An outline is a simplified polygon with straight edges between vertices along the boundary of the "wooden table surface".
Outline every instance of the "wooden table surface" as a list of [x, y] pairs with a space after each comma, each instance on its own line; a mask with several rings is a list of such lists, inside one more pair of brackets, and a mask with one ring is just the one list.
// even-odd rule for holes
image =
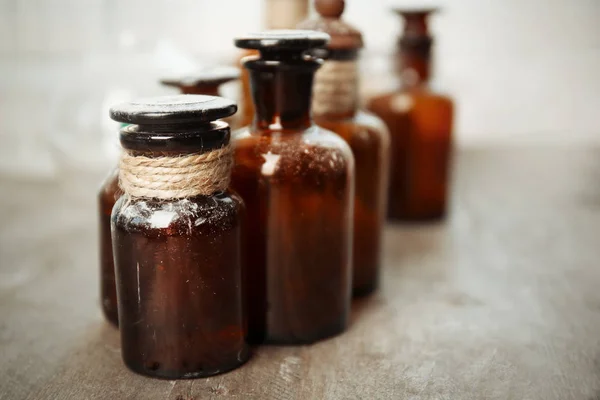
[[424, 225], [397, 225], [386, 228], [382, 288], [377, 294], [354, 303], [351, 325], [346, 333], [311, 346], [257, 348], [248, 364], [232, 372], [206, 379], [183, 381], [162, 381], [135, 375], [121, 364], [118, 331], [104, 322], [99, 309], [95, 213], [96, 178], [65, 172], [58, 182], [19, 182], [2, 178], [0, 208], [0, 399], [173, 399], [454, 399], [565, 399], [598, 400], [600, 391], [600, 148], [546, 147], [462, 151], [456, 158], [451, 215], [445, 223]]

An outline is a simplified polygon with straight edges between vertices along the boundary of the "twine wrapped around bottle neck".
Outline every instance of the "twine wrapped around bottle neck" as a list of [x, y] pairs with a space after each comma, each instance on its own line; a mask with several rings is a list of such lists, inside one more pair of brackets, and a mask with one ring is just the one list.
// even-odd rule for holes
[[354, 112], [358, 105], [358, 66], [356, 60], [344, 61], [331, 60], [324, 63], [324, 65], [317, 71], [313, 88], [313, 95], [312, 108], [313, 114], [317, 116], [327, 114], [345, 114]]
[[200, 195], [210, 195], [218, 191], [226, 190], [229, 185], [231, 170], [233, 166], [232, 146], [228, 144], [227, 146], [209, 152], [188, 154], [179, 156], [170, 156], [150, 157], [129, 152], [125, 150], [120, 158], [119, 184], [125, 194], [134, 197], [165, 199], [176, 199], [192, 197]]

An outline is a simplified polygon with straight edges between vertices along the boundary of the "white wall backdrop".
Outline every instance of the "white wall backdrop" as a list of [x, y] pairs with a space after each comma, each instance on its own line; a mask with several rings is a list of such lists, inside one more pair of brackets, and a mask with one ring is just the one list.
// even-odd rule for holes
[[[230, 62], [238, 56], [231, 39], [238, 34], [260, 29], [262, 25], [262, 0], [0, 0], [0, 173], [39, 179], [51, 177], [68, 167], [79, 166], [95, 171], [105, 169], [115, 153], [115, 125], [106, 117], [109, 104], [135, 96], [168, 93], [156, 80], [167, 71], [188, 72], [203, 65]], [[443, 11], [432, 19], [432, 29], [436, 36], [436, 86], [453, 95], [457, 102], [456, 134], [459, 145], [467, 146], [546, 141], [559, 144], [600, 142], [600, 0], [438, 0]], [[399, 18], [388, 10], [407, 1], [382, 0], [347, 0], [346, 19], [364, 31], [365, 38], [363, 91], [365, 95], [390, 88], [393, 83], [390, 58], [400, 28]], [[236, 90], [231, 86], [226, 93], [234, 97]]]

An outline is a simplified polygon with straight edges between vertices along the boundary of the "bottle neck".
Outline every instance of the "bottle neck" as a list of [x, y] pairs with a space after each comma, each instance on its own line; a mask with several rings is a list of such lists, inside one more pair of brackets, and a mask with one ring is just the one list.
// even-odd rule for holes
[[354, 116], [358, 108], [358, 88], [359, 78], [357, 58], [358, 50], [331, 50], [328, 59], [320, 70], [316, 72], [313, 94], [312, 111], [315, 118], [322, 117], [329, 119], [344, 119]]
[[266, 25], [268, 29], [292, 29], [297, 26], [300, 22], [306, 18], [309, 10], [309, 4], [308, 0], [266, 0]]
[[260, 130], [289, 130], [306, 129], [312, 125], [311, 114], [310, 116], [313, 80], [316, 69], [320, 66], [320, 62], [302, 59], [301, 55], [285, 55], [277, 54], [267, 55], [262, 52], [260, 58], [253, 58], [246, 61], [244, 66], [249, 70], [252, 96], [255, 108], [254, 127]]
[[181, 86], [180, 89], [182, 94], [210, 95], [211, 96], [219, 96], [219, 85], [200, 85], [198, 86]]
[[425, 85], [429, 82], [431, 75], [431, 42], [412, 45], [400, 45], [398, 55], [398, 69], [401, 80], [404, 87], [412, 87]]

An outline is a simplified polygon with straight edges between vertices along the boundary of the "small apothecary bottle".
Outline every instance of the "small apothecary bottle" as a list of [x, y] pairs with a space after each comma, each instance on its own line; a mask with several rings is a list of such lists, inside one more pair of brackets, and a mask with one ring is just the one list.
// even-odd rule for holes
[[[175, 76], [161, 79], [163, 85], [177, 88], [183, 94], [192, 94], [203, 95], [220, 96], [219, 90], [221, 86], [229, 82], [239, 79], [240, 73], [239, 68], [224, 66], [219, 67], [211, 68], [204, 70], [197, 74], [178, 77]], [[238, 125], [237, 114], [224, 120], [230, 125], [231, 130], [237, 129]]]
[[314, 119], [317, 124], [338, 134], [348, 143], [351, 148], [355, 159], [356, 175], [353, 252], [353, 291], [356, 296], [371, 293], [378, 286], [382, 232], [385, 218], [389, 169], [389, 133], [384, 123], [377, 117], [358, 108], [358, 53], [363, 44], [361, 33], [340, 19], [345, 7], [344, 0], [315, 0], [315, 7], [320, 17], [308, 20], [299, 25], [300, 29], [320, 30], [332, 36], [328, 46], [327, 62], [316, 72], [313, 90], [312, 110]]
[[[101, 187], [98, 197], [100, 230], [99, 234], [100, 242], [100, 292], [102, 307], [105, 316], [113, 325], [118, 325], [118, 314], [111, 235], [110, 230], [110, 217], [114, 205], [122, 193], [118, 184], [118, 169], [114, 169], [107, 178]], [[161, 82], [166, 85], [176, 87], [184, 94], [218, 95], [218, 88], [223, 84], [239, 77], [239, 72], [236, 68], [224, 67], [217, 67], [211, 69], [207, 69], [192, 77], [163, 79]], [[226, 120], [230, 125], [232, 121]]]
[[237, 196], [227, 190], [233, 162], [229, 127], [225, 122], [216, 120], [234, 114], [237, 108], [234, 103], [219, 97], [192, 95], [182, 95], [144, 99], [110, 108], [111, 119], [131, 124], [121, 129], [120, 140], [124, 150], [119, 164], [119, 182], [124, 194], [115, 204], [111, 220], [119, 312], [122, 353], [125, 364], [134, 371], [149, 376], [172, 379], [210, 376], [239, 366], [248, 359], [240, 253], [242, 208], [243, 204]]
[[400, 10], [395, 11], [403, 16], [405, 21], [403, 34], [399, 40], [399, 71], [402, 85], [399, 91], [376, 97], [369, 102], [368, 108], [384, 120], [390, 130], [392, 147], [391, 164], [391, 175], [388, 205], [388, 215], [389, 219], [410, 220], [424, 220], [441, 218], [446, 214], [450, 163], [452, 145], [453, 103], [451, 99], [432, 90], [429, 85], [431, 66], [431, 49], [433, 40], [428, 31], [427, 18], [434, 9], [412, 10]]
[[235, 139], [235, 165], [232, 177], [232, 186], [243, 198], [247, 208], [246, 239], [246, 272], [249, 331], [251, 341], [292, 344], [309, 343], [342, 332], [347, 326], [351, 295], [351, 252], [354, 187], [354, 160], [349, 146], [337, 135], [315, 125], [310, 118], [311, 95], [314, 74], [323, 62], [311, 56], [306, 50], [325, 46], [330, 36], [320, 32], [306, 31], [268, 31], [235, 39], [236, 47], [259, 50], [259, 56], [246, 58], [244, 65], [249, 70], [256, 114], [252, 125], [238, 132]]

